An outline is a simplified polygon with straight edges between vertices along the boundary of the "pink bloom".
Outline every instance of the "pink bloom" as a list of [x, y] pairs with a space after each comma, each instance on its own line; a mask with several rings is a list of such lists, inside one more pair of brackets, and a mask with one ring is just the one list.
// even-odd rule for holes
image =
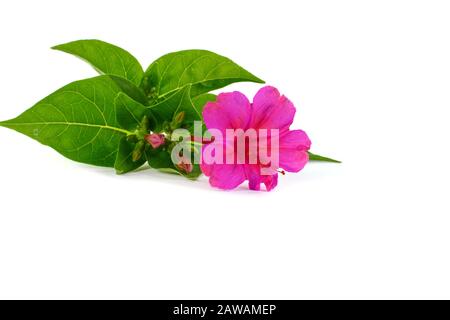
[[[301, 130], [288, 130], [293, 121], [296, 110], [293, 104], [285, 96], [281, 96], [277, 89], [273, 87], [267, 86], [258, 91], [251, 104], [241, 92], [222, 93], [218, 95], [216, 102], [208, 102], [203, 111], [204, 122], [209, 130], [214, 129], [219, 130], [225, 138], [227, 129], [240, 129], [244, 130], [255, 129], [260, 138], [260, 129], [278, 129], [278, 145], [274, 150], [270, 142], [263, 146], [256, 139], [258, 151], [263, 149], [272, 154], [278, 151], [278, 166], [288, 172], [298, 172], [308, 163], [308, 153], [311, 143], [305, 132]], [[202, 172], [209, 177], [210, 185], [223, 189], [234, 189], [245, 181], [249, 180], [249, 188], [253, 190], [260, 190], [260, 184], [264, 183], [268, 192], [277, 185], [278, 177], [278, 168], [270, 168], [269, 173], [262, 174], [262, 169], [269, 167], [258, 156], [257, 163], [247, 161], [252, 152], [249, 148], [253, 143], [245, 143], [245, 163], [236, 161], [224, 164], [216, 163], [208, 164], [202, 161], [201, 166]], [[236, 150], [236, 140], [225, 139], [221, 141], [215, 141], [210, 144], [219, 144], [224, 147], [224, 159], [230, 148]], [[204, 156], [208, 145], [204, 145], [202, 150]], [[268, 141], [275, 138], [268, 133]]]
[[182, 157], [179, 163], [176, 165], [179, 170], [184, 172], [187, 173], [191, 173], [193, 169], [193, 166], [189, 159]]
[[164, 135], [160, 134], [152, 133], [154, 134], [149, 134], [145, 136], [146, 141], [155, 149], [165, 143], [165, 139]]

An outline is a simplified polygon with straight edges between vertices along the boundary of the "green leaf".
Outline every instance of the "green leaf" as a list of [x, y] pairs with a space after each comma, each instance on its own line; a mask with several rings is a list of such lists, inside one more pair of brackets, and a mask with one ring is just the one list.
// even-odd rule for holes
[[146, 161], [145, 156], [136, 161], [133, 161], [132, 156], [136, 143], [128, 140], [127, 137], [122, 137], [120, 141], [119, 148], [117, 154], [116, 160], [114, 166], [117, 174], [123, 174], [137, 169], [143, 165]]
[[201, 115], [202, 115], [203, 109], [205, 106], [207, 102], [215, 102], [217, 98], [217, 96], [216, 95], [207, 93], [208, 94], [203, 94], [196, 97], [192, 98], [192, 102], [195, 108], [199, 113]]
[[144, 105], [148, 105], [148, 100], [144, 92], [138, 87], [134, 84], [128, 80], [124, 78], [112, 75], [108, 75], [123, 92], [133, 99], [139, 102]]
[[175, 115], [182, 111], [185, 113], [183, 123], [188, 123], [197, 120], [201, 121], [202, 117], [198, 110], [194, 106], [190, 97], [191, 86], [189, 84], [171, 95], [171, 96], [157, 104], [147, 107], [147, 110], [151, 112], [156, 118], [160, 122], [167, 121], [171, 121]]
[[55, 46], [51, 49], [59, 50], [76, 56], [90, 63], [99, 73], [115, 75], [127, 79], [139, 87], [143, 76], [143, 70], [137, 59], [124, 49], [108, 43], [98, 40], [79, 40]]
[[115, 99], [115, 103], [117, 123], [123, 128], [129, 131], [133, 131], [137, 129], [141, 122], [147, 110], [145, 106], [129, 97], [129, 96], [123, 93], [119, 93]]
[[147, 94], [155, 99], [161, 99], [190, 84], [192, 85], [191, 96], [194, 97], [207, 92], [224, 87], [232, 83], [246, 81], [263, 83], [263, 81], [250, 73], [229, 59], [209, 51], [203, 50], [186, 50], [167, 54], [161, 57], [151, 64], [145, 73], [143, 80], [143, 86]]
[[118, 126], [114, 105], [114, 101], [117, 95], [121, 90], [109, 76], [100, 76], [93, 78], [74, 82], [58, 90], [42, 100], [16, 118], [5, 122], [0, 122], [0, 125], [20, 132], [38, 141], [43, 144], [51, 147], [66, 157], [75, 161], [99, 166], [114, 167], [118, 146], [121, 138], [132, 133]]
[[[202, 120], [203, 120], [203, 114], [202, 116], [203, 109], [205, 106], [207, 102], [212, 102], [216, 101], [217, 97], [216, 95], [207, 93], [208, 94], [203, 94], [196, 97], [192, 98], [192, 102], [195, 108], [201, 116]], [[206, 132], [207, 130], [206, 126], [203, 121], [202, 125], [202, 134]], [[187, 128], [193, 134], [195, 133], [194, 126], [192, 126]]]
[[193, 170], [189, 174], [179, 173], [183, 176], [187, 178], [192, 180], [196, 180], [202, 173], [202, 172], [199, 165], [198, 164], [194, 164], [193, 166]]
[[326, 157], [314, 154], [310, 152], [308, 152], [309, 157], [309, 161], [319, 161], [326, 162], [341, 163], [341, 161]]
[[146, 149], [146, 158], [150, 167], [154, 168], [161, 172], [175, 174], [180, 175], [189, 179], [194, 180], [198, 178], [202, 173], [199, 165], [195, 164], [194, 163], [192, 172], [188, 173], [182, 172], [178, 170], [172, 162], [170, 154], [168, 150], [160, 148], [156, 149], [152, 149], [151, 147]]
[[169, 168], [175, 170], [175, 166], [173, 164], [170, 154], [167, 150], [162, 148], [154, 149], [152, 147], [148, 147], [146, 151], [146, 158], [149, 164], [152, 168], [159, 169]]

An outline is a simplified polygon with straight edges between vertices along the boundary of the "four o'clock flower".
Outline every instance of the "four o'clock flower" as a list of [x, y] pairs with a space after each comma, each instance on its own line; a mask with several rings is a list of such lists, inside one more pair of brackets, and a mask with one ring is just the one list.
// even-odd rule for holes
[[[273, 164], [269, 167], [259, 155], [262, 150], [272, 155], [277, 155], [278, 161], [278, 167], [290, 172], [298, 172], [308, 163], [308, 153], [311, 143], [306, 133], [301, 130], [290, 130], [296, 110], [292, 102], [278, 92], [274, 87], [266, 86], [259, 90], [255, 96], [252, 103], [240, 92], [223, 93], [218, 95], [216, 102], [208, 102], [203, 109], [203, 118], [208, 130], [218, 130], [225, 138], [221, 141], [216, 140], [209, 145], [202, 146], [203, 158], [212, 144], [219, 145], [225, 150], [223, 154], [224, 161], [228, 153], [236, 154], [236, 135], [230, 139], [227, 133], [230, 129], [256, 132], [257, 138], [245, 144], [244, 162], [240, 161], [235, 157], [232, 162], [226, 161], [219, 163], [208, 163], [203, 161], [200, 166], [203, 173], [209, 177], [210, 185], [223, 189], [231, 189], [235, 188], [248, 179], [249, 188], [253, 190], [260, 190], [261, 182], [266, 186], [266, 190], [270, 191], [277, 185], [278, 177], [278, 168], [274, 168]], [[267, 132], [264, 140], [270, 143], [261, 144], [261, 132]], [[270, 141], [276, 138], [278, 143], [274, 146]], [[271, 132], [277, 131], [276, 137]], [[257, 143], [256, 149], [251, 145]], [[256, 150], [258, 151], [258, 155], [253, 154]], [[257, 161], [247, 161], [251, 158]]]

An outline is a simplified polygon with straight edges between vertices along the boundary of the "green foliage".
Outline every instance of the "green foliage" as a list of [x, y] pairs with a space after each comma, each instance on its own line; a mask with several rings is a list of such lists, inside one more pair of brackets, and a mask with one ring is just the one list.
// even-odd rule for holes
[[125, 50], [114, 45], [98, 40], [79, 40], [55, 46], [54, 45], [53, 49], [62, 51], [78, 57], [90, 63], [99, 73], [104, 74], [115, 75], [126, 79], [138, 86], [140, 85], [143, 75], [143, 71], [142, 67], [135, 57]]
[[191, 96], [194, 97], [207, 92], [224, 87], [232, 83], [246, 81], [260, 83], [264, 83], [264, 81], [258, 78], [238, 65], [230, 59], [209, 51], [203, 50], [185, 50], [167, 54], [161, 57], [151, 64], [145, 73], [142, 86], [146, 93], [153, 99], [157, 101], [170, 95], [188, 85], [191, 85]]
[[341, 163], [341, 161], [326, 157], [311, 153], [312, 152], [308, 152], [310, 162], [311, 161], [319, 161], [326, 162]]
[[[98, 166], [114, 167], [118, 174], [134, 171], [148, 161], [150, 166], [163, 172], [176, 173], [191, 179], [197, 178], [201, 173], [199, 166], [194, 164], [191, 172], [187, 173], [185, 168], [172, 162], [170, 154], [176, 142], [170, 141], [171, 132], [178, 128], [185, 128], [192, 131], [194, 121], [202, 121], [202, 111], [207, 102], [216, 101], [216, 96], [208, 92], [236, 82], [246, 81], [260, 83], [264, 82], [229, 59], [207, 50], [188, 50], [175, 52], [164, 55], [152, 63], [145, 73], [136, 58], [126, 51], [114, 45], [98, 40], [80, 40], [52, 47], [76, 56], [88, 62], [102, 75], [97, 77], [73, 82], [54, 92], [17, 117], [8, 121], [0, 122], [0, 126], [15, 130], [54, 149], [64, 156], [75, 161]], [[152, 132], [160, 133], [170, 139], [154, 150], [146, 141], [146, 136]], [[335, 162], [339, 161], [309, 153], [310, 160]], [[199, 146], [193, 146], [195, 152], [199, 153]]]
[[93, 78], [74, 82], [54, 92], [14, 119], [0, 123], [1, 126], [8, 127], [26, 135], [54, 149], [66, 157], [75, 161], [99, 166], [114, 167], [119, 141], [131, 132], [120, 127], [117, 121], [114, 105], [114, 100], [121, 90], [109, 76], [100, 76]]

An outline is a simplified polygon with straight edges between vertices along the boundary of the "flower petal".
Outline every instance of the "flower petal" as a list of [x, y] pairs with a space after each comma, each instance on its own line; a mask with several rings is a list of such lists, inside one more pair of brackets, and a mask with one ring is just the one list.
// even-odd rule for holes
[[260, 189], [261, 180], [260, 167], [259, 165], [245, 165], [244, 168], [245, 166], [246, 177], [249, 182], [249, 189], [259, 191]]
[[208, 164], [204, 162], [201, 162], [200, 164], [200, 168], [203, 174], [204, 174], [209, 177], [210, 176], [211, 176], [214, 165], [215, 164]]
[[304, 167], [308, 161], [309, 157], [307, 152], [310, 148], [311, 144], [310, 140], [304, 131], [300, 130], [292, 130], [280, 137], [279, 146], [279, 163], [280, 167], [289, 172], [297, 172], [304, 168]]
[[233, 165], [225, 164], [219, 165], [215, 164], [210, 172], [210, 177], [209, 181], [211, 186], [227, 190], [235, 188], [241, 184], [246, 180], [245, 170], [243, 165]]
[[216, 102], [208, 102], [203, 109], [203, 116], [207, 129], [219, 129], [224, 135], [226, 129], [236, 129], [241, 128], [245, 130], [247, 128], [251, 114], [251, 109], [250, 104], [246, 96], [239, 92], [235, 91], [230, 93], [222, 93], [218, 95]]
[[289, 148], [300, 149], [305, 151], [309, 150], [311, 146], [311, 142], [307, 134], [302, 130], [291, 130], [279, 137], [279, 142], [280, 148], [286, 149]]
[[293, 121], [296, 110], [291, 101], [284, 96], [280, 96], [279, 92], [275, 87], [267, 86], [259, 90], [253, 99], [251, 127], [257, 129], [261, 128], [270, 129], [279, 129], [281, 133], [288, 130]]
[[265, 184], [267, 192], [268, 191], [270, 191], [276, 187], [278, 182], [278, 174], [273, 174], [275, 175], [269, 175], [261, 176], [261, 179], [264, 184]]

